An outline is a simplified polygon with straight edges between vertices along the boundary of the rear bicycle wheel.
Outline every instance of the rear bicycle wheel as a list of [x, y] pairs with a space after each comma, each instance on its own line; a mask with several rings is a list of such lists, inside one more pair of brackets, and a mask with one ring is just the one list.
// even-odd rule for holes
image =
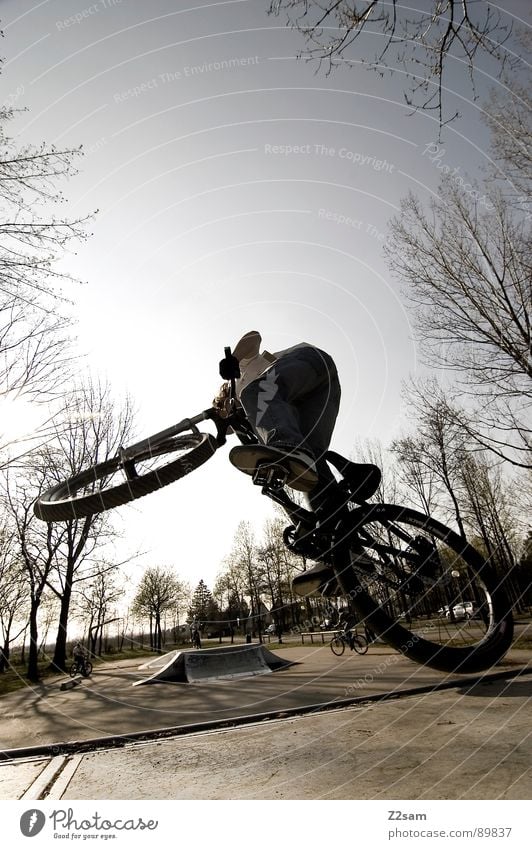
[[440, 670], [467, 673], [487, 669], [499, 661], [510, 647], [513, 635], [513, 621], [510, 607], [500, 578], [476, 549], [456, 533], [432, 518], [413, 510], [392, 505], [376, 504], [360, 510], [355, 520], [357, 536], [365, 557], [356, 559], [360, 549], [353, 553], [345, 573], [340, 569], [338, 579], [362, 618], [386, 641], [414, 661]]
[[354, 651], [363, 656], [368, 650], [368, 644], [364, 637], [360, 636], [355, 636], [353, 639], [353, 647]]
[[86, 517], [127, 503], [159, 489], [183, 477], [201, 465], [214, 454], [218, 446], [215, 438], [209, 434], [200, 432], [170, 438], [142, 450], [137, 455], [129, 456], [125, 462], [119, 455], [93, 466], [46, 490], [36, 501], [34, 507], [35, 516], [44, 521], [65, 521]]
[[340, 636], [336, 636], [331, 639], [330, 646], [331, 650], [336, 656], [340, 656], [344, 654], [345, 650], [345, 642]]

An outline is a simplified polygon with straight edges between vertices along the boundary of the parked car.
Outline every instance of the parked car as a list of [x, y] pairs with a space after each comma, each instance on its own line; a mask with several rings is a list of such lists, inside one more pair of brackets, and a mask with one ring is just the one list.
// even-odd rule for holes
[[267, 626], [264, 630], [264, 634], [268, 635], [272, 635], [276, 634], [277, 630], [277, 627], [275, 623], [271, 623], [271, 624]]
[[[452, 607], [453, 617], [455, 621], [462, 621], [471, 618], [472, 612], [472, 607], [470, 602], [456, 604]], [[445, 615], [447, 619], [451, 620], [451, 612], [448, 608]], [[471, 605], [469, 609], [466, 605]]]

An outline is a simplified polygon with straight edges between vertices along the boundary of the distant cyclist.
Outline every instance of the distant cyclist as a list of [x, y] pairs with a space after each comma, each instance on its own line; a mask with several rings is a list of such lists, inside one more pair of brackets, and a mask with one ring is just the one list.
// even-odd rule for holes
[[201, 640], [199, 627], [197, 623], [193, 623], [191, 626], [191, 642], [193, 647], [197, 649], [201, 649]]
[[79, 640], [74, 646], [72, 652], [74, 661], [78, 666], [80, 670], [84, 672], [86, 667], [86, 662], [88, 658], [88, 654], [87, 650]]
[[342, 630], [352, 651], [354, 648], [354, 637], [353, 630], [357, 626], [358, 618], [354, 612], [346, 608], [340, 615], [337, 623], [335, 627], [338, 630]]

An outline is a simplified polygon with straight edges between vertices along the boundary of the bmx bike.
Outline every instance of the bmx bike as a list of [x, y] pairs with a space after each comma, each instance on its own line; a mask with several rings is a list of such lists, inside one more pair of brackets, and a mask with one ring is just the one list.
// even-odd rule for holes
[[347, 646], [350, 650], [362, 655], [366, 654], [368, 650], [368, 643], [366, 639], [355, 630], [343, 630], [336, 633], [332, 638], [330, 642], [331, 651], [337, 656], [343, 656]]
[[72, 663], [69, 671], [70, 677], [74, 677], [78, 674], [81, 674], [85, 678], [90, 677], [92, 672], [93, 668], [91, 661], [87, 660], [77, 660]]
[[[299, 505], [287, 491], [287, 472], [281, 465], [259, 464], [252, 478], [264, 494], [283, 508], [291, 523], [284, 531], [284, 542], [289, 550], [309, 560], [332, 567], [341, 594], [355, 607], [358, 621], [411, 660], [446, 672], [470, 673], [484, 670], [496, 664], [510, 648], [513, 635], [513, 618], [502, 582], [485, 557], [459, 534], [433, 518], [408, 507], [367, 501], [360, 486], [360, 466], [329, 450], [325, 457], [339, 475], [330, 521], [321, 522], [317, 514]], [[228, 416], [213, 407], [126, 448], [120, 448], [117, 455], [85, 469], [43, 492], [34, 505], [35, 516], [47, 522], [74, 520], [123, 505], [185, 477], [209, 459], [225, 441], [230, 427], [243, 444], [260, 445], [252, 428], [237, 404], [233, 379]], [[470, 602], [477, 613], [466, 623], [444, 612]], [[198, 425], [210, 422], [216, 434], [199, 429]]]

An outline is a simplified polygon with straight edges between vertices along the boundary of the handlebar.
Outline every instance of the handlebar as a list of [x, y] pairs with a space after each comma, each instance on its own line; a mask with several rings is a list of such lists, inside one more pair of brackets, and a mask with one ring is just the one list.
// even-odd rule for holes
[[[230, 405], [230, 411], [232, 415], [235, 412], [236, 404], [236, 379], [233, 374], [230, 379], [230, 395], [229, 399]], [[226, 346], [224, 349], [225, 358], [228, 360], [231, 358], [232, 354], [230, 346]]]

